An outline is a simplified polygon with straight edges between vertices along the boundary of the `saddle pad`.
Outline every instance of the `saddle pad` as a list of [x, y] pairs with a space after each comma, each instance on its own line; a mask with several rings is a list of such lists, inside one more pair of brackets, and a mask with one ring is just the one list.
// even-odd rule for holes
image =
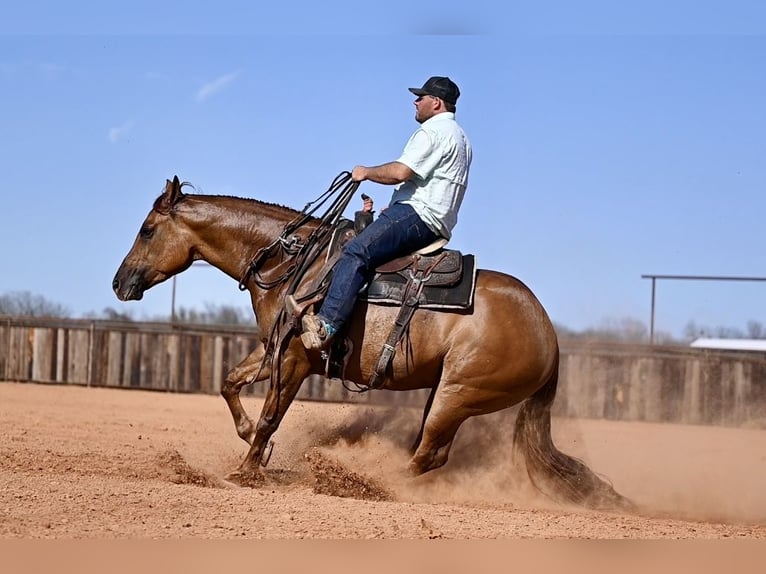
[[[425, 285], [420, 295], [418, 304], [419, 308], [434, 309], [466, 309], [472, 305], [475, 286], [476, 275], [475, 258], [473, 254], [462, 255], [462, 264], [463, 272], [460, 281], [453, 285], [446, 287]], [[407, 279], [396, 273], [377, 275], [369, 285], [366, 290], [359, 294], [360, 299], [369, 303], [379, 304], [402, 305]]]

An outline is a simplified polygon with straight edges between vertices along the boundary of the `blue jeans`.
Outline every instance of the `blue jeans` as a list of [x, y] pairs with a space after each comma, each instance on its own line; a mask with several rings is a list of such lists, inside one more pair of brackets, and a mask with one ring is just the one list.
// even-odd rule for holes
[[377, 267], [397, 257], [411, 253], [436, 241], [440, 237], [426, 225], [410, 205], [395, 203], [387, 208], [367, 227], [346, 245], [338, 262], [334, 267], [332, 280], [322, 306], [317, 314], [336, 329], [340, 329], [351, 316], [356, 300], [358, 292], [371, 277]]

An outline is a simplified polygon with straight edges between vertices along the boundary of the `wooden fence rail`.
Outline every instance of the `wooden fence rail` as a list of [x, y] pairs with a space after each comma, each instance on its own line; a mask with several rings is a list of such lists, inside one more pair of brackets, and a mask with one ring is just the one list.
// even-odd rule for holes
[[[217, 326], [77, 320], [0, 316], [0, 381], [70, 384], [104, 387], [215, 394], [219, 393], [227, 373], [257, 347], [259, 331], [254, 327]], [[404, 393], [358, 393], [348, 390], [338, 381], [329, 382], [320, 377], [311, 377], [301, 387], [297, 398], [307, 400], [351, 401], [390, 404], [422, 404], [427, 396], [423, 390]], [[244, 386], [243, 395], [264, 396], [268, 388], [262, 384]]]
[[[255, 328], [219, 326], [201, 326], [0, 316], [0, 381], [48, 383], [218, 394], [227, 373], [256, 347], [258, 334]], [[766, 423], [766, 354], [725, 352], [678, 347], [608, 344], [579, 344], [563, 341], [559, 390], [553, 414], [577, 417], [737, 426]], [[298, 394], [299, 399], [422, 405], [427, 395], [426, 391], [352, 393], [339, 382], [313, 377], [306, 381]], [[262, 385], [249, 385], [243, 392], [262, 397], [267, 389]]]

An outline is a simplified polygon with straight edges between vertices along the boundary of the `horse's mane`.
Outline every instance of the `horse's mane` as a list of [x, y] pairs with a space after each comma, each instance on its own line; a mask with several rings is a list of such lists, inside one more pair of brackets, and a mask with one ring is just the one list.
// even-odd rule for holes
[[230, 199], [247, 202], [266, 207], [274, 207], [297, 213], [299, 210], [293, 207], [287, 206], [280, 204], [257, 199], [231, 195], [217, 194], [186, 194], [187, 196], [195, 198], [206, 198], [204, 197]]
[[[224, 194], [215, 194], [195, 193], [193, 194], [185, 193], [179, 201], [180, 204], [187, 198], [201, 199], [208, 198], [217, 198], [228, 199], [250, 203], [254, 205], [270, 208], [275, 208], [287, 211], [293, 214], [298, 214], [299, 210], [291, 207], [276, 203], [256, 199]], [[185, 187], [191, 188], [196, 192], [202, 191], [189, 182], [182, 182], [180, 185], [181, 191]], [[164, 194], [164, 190], [157, 198], [154, 203], [154, 209], [158, 209], [157, 208]]]

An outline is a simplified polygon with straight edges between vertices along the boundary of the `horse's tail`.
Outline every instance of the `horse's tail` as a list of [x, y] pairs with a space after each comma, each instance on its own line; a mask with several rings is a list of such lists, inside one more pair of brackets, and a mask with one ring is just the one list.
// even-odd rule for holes
[[522, 404], [516, 420], [513, 440], [515, 452], [523, 455], [531, 482], [539, 490], [555, 499], [597, 509], [610, 509], [635, 510], [635, 506], [631, 501], [615, 491], [613, 487], [598, 476], [582, 461], [567, 455], [558, 450], [553, 442], [551, 434], [551, 407], [555, 397], [558, 383], [558, 355], [553, 372], [546, 383]]

